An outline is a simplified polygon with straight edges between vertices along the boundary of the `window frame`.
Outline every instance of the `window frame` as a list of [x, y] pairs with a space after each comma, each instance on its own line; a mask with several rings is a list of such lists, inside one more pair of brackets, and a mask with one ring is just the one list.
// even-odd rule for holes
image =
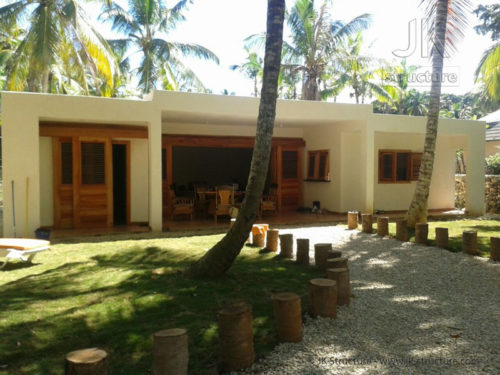
[[[408, 184], [414, 181], [418, 180], [418, 173], [417, 168], [420, 169], [421, 161], [423, 153], [421, 152], [413, 152], [410, 150], [395, 150], [381, 149], [378, 153], [378, 184]], [[406, 169], [406, 179], [402, 180], [397, 180], [397, 160], [398, 154], [407, 154]], [[384, 171], [382, 159], [384, 155], [392, 155], [392, 167], [391, 171], [392, 173], [391, 178], [384, 178]]]
[[[307, 170], [306, 181], [323, 181], [330, 182], [329, 159], [329, 150], [324, 149], [322, 150], [312, 150], [308, 151]], [[320, 176], [320, 161], [322, 156], [325, 156], [325, 163], [323, 171], [323, 177]], [[310, 168], [311, 166], [311, 158], [314, 158], [314, 165], [312, 173]]]

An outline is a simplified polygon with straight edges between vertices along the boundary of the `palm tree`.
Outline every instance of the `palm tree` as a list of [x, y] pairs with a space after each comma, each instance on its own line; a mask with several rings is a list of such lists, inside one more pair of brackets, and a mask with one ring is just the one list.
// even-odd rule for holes
[[[23, 90], [47, 92], [56, 91], [60, 85], [53, 86], [54, 81], [58, 81], [62, 85], [71, 86], [74, 80], [81, 88], [84, 93], [89, 93], [88, 84], [89, 76], [98, 87], [98, 75], [111, 84], [116, 67], [111, 50], [106, 42], [98, 32], [91, 26], [85, 13], [79, 3], [75, 0], [48, 1], [44, 0], [17, 0], [10, 3], [0, 8], [0, 27], [19, 24], [25, 20], [30, 20], [20, 42], [12, 53], [6, 65], [6, 89], [11, 90]], [[71, 67], [70, 71], [66, 67]]]
[[[183, 13], [189, 2], [188, 0], [177, 1], [170, 9], [160, 0], [128, 0], [128, 9], [124, 9], [116, 3], [112, 3], [106, 7], [101, 15], [101, 19], [112, 22], [112, 29], [126, 34], [126, 38], [121, 41], [136, 49], [132, 54], [139, 53], [142, 57], [138, 68], [139, 78], [139, 86], [144, 94], [148, 93], [156, 87], [157, 82], [161, 79], [163, 87], [172, 89], [178, 86], [174, 78], [178, 72], [186, 71], [187, 69], [182, 62], [183, 57], [192, 56], [214, 61], [218, 64], [219, 60], [215, 54], [206, 48], [196, 44], [182, 43], [167, 39], [169, 31], [175, 29], [179, 22], [185, 19]], [[187, 74], [194, 76], [192, 72]], [[193, 81], [199, 81], [196, 77]]]
[[419, 175], [413, 197], [407, 215], [409, 227], [414, 227], [416, 223], [427, 222], [427, 207], [429, 192], [433, 169], [437, 132], [441, 90], [441, 81], [445, 48], [453, 48], [455, 44], [463, 35], [463, 31], [467, 24], [465, 13], [470, 6], [469, 0], [427, 0], [427, 19], [430, 25], [429, 31], [432, 37], [433, 44], [432, 51], [432, 79], [427, 120], [424, 148]]
[[280, 70], [284, 16], [285, 8], [285, 0], [268, 0], [267, 21], [267, 35], [264, 62], [263, 82], [259, 110], [255, 143], [245, 197], [235, 223], [226, 235], [196, 263], [192, 264], [188, 273], [194, 276], [219, 276], [223, 274], [229, 269], [240, 252], [256, 218], [267, 174], [270, 157], [276, 107], [278, 79]]
[[247, 54], [246, 62], [240, 65], [234, 65], [230, 66], [231, 71], [238, 70], [244, 73], [249, 78], [253, 80], [254, 88], [253, 96], [257, 97], [259, 93], [259, 80], [262, 76], [263, 68], [263, 61], [261, 57], [255, 52], [250, 51], [249, 46], [244, 46], [245, 50]]
[[491, 101], [500, 103], [500, 42], [498, 42], [485, 51], [482, 57], [478, 67], [476, 70], [475, 75], [476, 82], [482, 84], [485, 92]]

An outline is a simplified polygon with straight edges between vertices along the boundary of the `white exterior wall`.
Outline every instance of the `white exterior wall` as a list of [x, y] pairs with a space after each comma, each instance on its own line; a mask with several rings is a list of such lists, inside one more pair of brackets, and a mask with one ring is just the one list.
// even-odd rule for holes
[[40, 137], [40, 211], [40, 226], [52, 226], [53, 224], [54, 207], [53, 178], [53, 164], [52, 141], [52, 137]]
[[148, 206], [149, 202], [148, 195], [144, 193], [148, 191], [149, 184], [148, 181], [149, 162], [148, 153], [148, 141], [145, 139], [131, 139], [130, 144], [131, 149], [130, 154], [131, 163], [130, 170], [130, 182], [131, 180], [130, 194], [131, 206], [130, 219], [132, 223], [143, 222], [148, 222]]

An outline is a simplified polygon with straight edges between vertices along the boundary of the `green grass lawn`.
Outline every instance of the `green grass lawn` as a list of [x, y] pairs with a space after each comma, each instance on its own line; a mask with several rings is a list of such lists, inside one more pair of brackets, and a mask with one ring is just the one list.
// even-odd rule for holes
[[177, 238], [122, 240], [111, 240], [54, 245], [50, 251], [38, 255], [33, 266], [12, 262], [0, 275], [0, 374], [63, 374], [64, 355], [70, 351], [95, 346], [105, 349], [111, 356], [110, 374], [124, 374], [137, 375], [150, 373], [152, 357], [152, 334], [158, 330], [176, 327], [188, 328], [190, 357], [190, 374], [204, 374], [216, 363], [218, 335], [216, 325], [218, 308], [232, 301], [244, 300], [252, 304], [256, 351], [259, 356], [277, 344], [273, 326], [271, 294], [290, 290], [304, 296], [307, 292], [308, 280], [321, 275], [312, 267], [298, 266], [291, 261], [279, 259], [273, 254], [259, 254], [259, 249], [246, 247], [227, 276], [214, 280], [193, 280], [184, 277], [181, 272], [189, 263], [197, 258], [221, 237], [221, 235]]

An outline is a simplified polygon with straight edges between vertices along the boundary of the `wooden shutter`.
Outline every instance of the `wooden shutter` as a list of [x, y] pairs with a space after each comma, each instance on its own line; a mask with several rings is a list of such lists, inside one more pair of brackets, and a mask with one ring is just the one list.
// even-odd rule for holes
[[100, 142], [81, 142], [81, 161], [82, 183], [84, 185], [100, 185], [105, 184], [105, 144]]
[[308, 174], [308, 178], [310, 179], [314, 179], [315, 175], [316, 154], [315, 152], [309, 152]]
[[326, 180], [328, 176], [328, 152], [323, 152], [319, 153], [319, 159], [318, 178], [320, 180]]
[[68, 141], [61, 141], [60, 148], [61, 146], [61, 185], [71, 185], [73, 182], [73, 166], [72, 168], [73, 161], [72, 140]]
[[418, 180], [418, 179], [420, 168], [423, 153], [412, 153], [411, 156], [411, 163], [410, 161], [411, 169], [410, 176], [411, 180]]
[[379, 151], [379, 182], [393, 182], [395, 179], [394, 171], [395, 173], [395, 161], [396, 163], [395, 153], [393, 152]]

